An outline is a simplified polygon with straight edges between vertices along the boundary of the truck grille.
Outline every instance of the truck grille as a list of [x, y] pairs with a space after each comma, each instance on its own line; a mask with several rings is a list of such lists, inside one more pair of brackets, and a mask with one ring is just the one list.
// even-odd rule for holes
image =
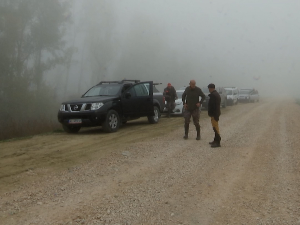
[[82, 104], [72, 104], [70, 105], [71, 111], [80, 111], [82, 107]]

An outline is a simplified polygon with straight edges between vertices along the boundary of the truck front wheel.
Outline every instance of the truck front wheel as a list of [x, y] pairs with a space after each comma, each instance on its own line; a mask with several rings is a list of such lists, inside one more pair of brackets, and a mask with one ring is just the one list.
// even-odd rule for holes
[[121, 122], [118, 114], [115, 110], [111, 110], [107, 112], [106, 119], [103, 125], [103, 130], [106, 132], [110, 133], [115, 132], [119, 129], [120, 123]]

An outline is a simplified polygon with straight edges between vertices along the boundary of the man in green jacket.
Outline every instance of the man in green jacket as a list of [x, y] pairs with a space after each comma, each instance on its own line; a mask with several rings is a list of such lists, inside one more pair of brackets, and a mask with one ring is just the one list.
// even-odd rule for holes
[[214, 139], [212, 142], [208, 142], [210, 143], [212, 148], [221, 147], [220, 143], [221, 139], [220, 134], [218, 121], [221, 114], [220, 107], [221, 102], [221, 98], [219, 94], [215, 89], [215, 85], [211, 83], [211, 84], [208, 85], [209, 92], [210, 92], [209, 96], [208, 109], [208, 114], [210, 118], [211, 116], [211, 122], [215, 135]]
[[[188, 139], [189, 126], [191, 116], [193, 119], [193, 121], [196, 128], [197, 134], [196, 140], [200, 140], [201, 139], [200, 134], [200, 126], [199, 122], [200, 116], [200, 112], [199, 107], [200, 109], [201, 105], [205, 99], [205, 95], [200, 88], [196, 86], [196, 84], [195, 80], [191, 80], [190, 82], [190, 86], [186, 88], [182, 96], [182, 101], [184, 105], [185, 110], [183, 114], [185, 120], [184, 129], [185, 127], [185, 132], [184, 139]], [[201, 97], [201, 100], [198, 98]]]

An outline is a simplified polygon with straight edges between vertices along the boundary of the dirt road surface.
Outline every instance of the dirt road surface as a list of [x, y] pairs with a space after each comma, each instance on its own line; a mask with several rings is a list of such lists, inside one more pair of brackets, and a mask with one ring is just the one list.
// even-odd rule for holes
[[183, 140], [183, 121], [182, 117], [162, 118], [159, 124], [151, 125], [144, 119], [126, 124], [117, 133], [109, 134], [102, 132], [101, 128], [85, 129], [74, 135], [59, 133], [40, 135], [25, 139], [0, 143], [0, 224], [111, 224], [115, 225], [138, 224], [290, 224], [300, 224], [300, 106], [291, 101], [283, 100], [267, 100], [257, 103], [241, 104], [223, 109], [220, 124], [222, 140], [222, 148], [211, 149], [208, 142], [212, 140], [213, 133], [206, 110], [201, 115], [202, 140], [196, 142], [194, 126], [190, 126], [190, 139]]

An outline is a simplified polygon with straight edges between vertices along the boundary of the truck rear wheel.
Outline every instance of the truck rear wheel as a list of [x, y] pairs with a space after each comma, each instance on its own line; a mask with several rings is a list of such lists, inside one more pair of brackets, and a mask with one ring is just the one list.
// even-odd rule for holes
[[148, 116], [148, 119], [149, 123], [153, 124], [158, 123], [160, 116], [160, 112], [158, 107], [156, 106], [154, 106], [154, 116]]
[[119, 129], [120, 123], [120, 118], [118, 114], [115, 110], [111, 110], [107, 112], [106, 119], [102, 127], [104, 131], [110, 133], [115, 132]]

